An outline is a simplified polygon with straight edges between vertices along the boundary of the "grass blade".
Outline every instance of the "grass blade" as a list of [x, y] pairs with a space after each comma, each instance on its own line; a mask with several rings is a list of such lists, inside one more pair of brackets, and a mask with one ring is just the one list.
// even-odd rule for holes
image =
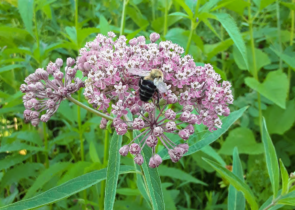
[[266, 161], [268, 172], [270, 179], [272, 187], [273, 193], [273, 199], [275, 199], [277, 197], [279, 188], [279, 168], [278, 161], [275, 149], [271, 139], [268, 133], [265, 120], [263, 117], [262, 139], [264, 145]]
[[26, 29], [29, 33], [33, 34], [33, 24], [34, 6], [34, 0], [18, 0], [18, 9], [20, 13], [22, 19], [24, 23]]
[[281, 159], [280, 160], [280, 166], [282, 181], [282, 192], [281, 194], [283, 195], [287, 193], [288, 191], [288, 187], [289, 175]]
[[115, 131], [114, 133], [111, 140], [109, 150], [109, 158], [107, 170], [106, 184], [105, 195], [104, 204], [105, 210], [112, 210], [114, 204], [116, 193], [117, 184], [119, 175], [120, 163], [120, 157], [119, 150], [121, 146], [122, 142], [122, 135], [118, 135]]
[[[151, 147], [145, 146], [142, 151], [142, 155], [144, 159], [144, 164], [143, 162], [142, 168], [144, 175], [143, 180], [144, 178], [147, 185], [148, 191], [150, 196], [153, 209], [154, 210], [163, 210], [165, 209], [165, 205], [161, 186], [161, 182], [157, 168], [150, 168], [148, 164], [149, 164], [149, 160], [152, 155]], [[134, 130], [134, 136], [136, 136], [140, 133], [138, 131]], [[137, 141], [138, 144], [138, 142], [141, 138], [140, 137]]]
[[252, 210], [258, 210], [258, 205], [255, 200], [253, 193], [249, 187], [237, 176], [224, 167], [223, 167], [219, 164], [213, 161], [203, 158], [206, 162], [212, 166], [222, 177], [228, 180], [231, 185], [235, 187], [238, 191], [241, 191], [244, 195], [246, 199], [251, 207]]
[[[244, 210], [245, 208], [245, 199], [242, 192], [237, 191], [232, 184], [229, 186], [228, 197], [228, 210]], [[237, 147], [236, 147], [233, 152], [233, 174], [234, 174], [243, 182], [244, 182], [243, 171]]]
[[[90, 187], [99, 182], [106, 179], [107, 169], [100, 169], [102, 170], [95, 171], [81, 176], [73, 179], [59, 186], [53, 188], [32, 198], [23, 200], [0, 208], [2, 210], [23, 210], [35, 208], [43, 206], [48, 204], [53, 203], [68, 197]], [[119, 174], [131, 173], [135, 173], [134, 167], [128, 166], [121, 166]]]

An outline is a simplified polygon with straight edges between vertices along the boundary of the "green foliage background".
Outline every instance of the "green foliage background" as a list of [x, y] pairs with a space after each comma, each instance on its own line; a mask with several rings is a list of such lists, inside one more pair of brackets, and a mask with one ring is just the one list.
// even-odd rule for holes
[[[295, 68], [294, 29], [294, 16], [295, 4], [294, 0], [277, 1], [273, 0], [198, 0], [74, 0], [1, 0], [0, 5], [0, 173], [0, 207], [25, 199], [30, 198], [69, 181], [63, 193], [55, 188], [42, 197], [31, 201], [45, 209], [163, 209], [165, 203], [165, 209], [256, 209], [248, 198], [255, 197], [257, 204], [265, 209], [271, 202], [272, 196], [283, 195], [289, 173], [294, 171], [295, 153], [295, 103], [294, 72]], [[197, 64], [211, 63], [223, 79], [231, 81], [235, 103], [229, 108], [233, 111], [249, 106], [245, 112], [240, 111], [241, 116], [225, 134], [223, 130], [214, 144], [201, 146], [175, 164], [167, 160], [148, 177], [146, 173], [147, 185], [155, 186], [153, 182], [160, 184], [157, 193], [163, 193], [163, 203], [159, 200], [160, 194], [153, 196], [143, 190], [146, 186], [141, 180], [142, 169], [134, 166], [131, 155], [122, 158], [118, 157], [119, 141], [127, 142], [131, 136], [124, 136], [120, 139], [109, 131], [99, 130], [99, 124], [101, 119], [67, 101], [62, 102], [57, 114], [46, 124], [41, 124], [36, 128], [24, 123], [23, 116], [22, 94], [19, 88], [26, 76], [58, 58], [76, 57], [80, 48], [88, 41], [93, 40], [97, 33], [105, 34], [110, 30], [120, 35], [120, 30], [129, 39], [141, 35], [148, 37], [151, 32], [161, 33], [161, 40], [170, 40], [182, 46], [195, 60]], [[197, 133], [189, 140], [189, 144], [193, 144], [211, 135], [203, 126], [196, 126]], [[283, 197], [281, 204], [267, 209], [294, 209], [289, 206], [295, 203], [295, 194], [288, 198]], [[246, 206], [231, 203], [234, 196], [247, 200]], [[277, 158], [281, 159], [282, 185], [279, 186], [279, 172]], [[105, 168], [114, 164], [120, 167], [121, 158], [121, 169], [109, 172]], [[49, 198], [56, 195], [54, 204], [50, 201], [42, 203], [43, 198]], [[87, 104], [81, 92], [74, 97]], [[229, 178], [234, 174], [225, 168], [231, 169], [232, 164], [237, 178]], [[235, 194], [238, 185], [242, 187], [242, 194]], [[25, 209], [23, 205], [13, 209]], [[242, 179], [250, 188], [245, 188]], [[160, 144], [157, 151], [164, 149]], [[149, 199], [155, 199], [150, 206]], [[119, 183], [111, 186], [109, 182]], [[107, 190], [117, 188], [116, 192]], [[228, 190], [229, 182], [233, 185]], [[160, 204], [156, 208], [153, 203]], [[122, 18], [123, 10], [126, 16]]]

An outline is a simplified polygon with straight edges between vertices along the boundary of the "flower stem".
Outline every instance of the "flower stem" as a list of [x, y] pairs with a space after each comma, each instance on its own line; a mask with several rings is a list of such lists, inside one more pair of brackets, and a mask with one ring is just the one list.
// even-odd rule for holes
[[122, 13], [121, 22], [120, 35], [123, 35], [124, 33], [125, 25], [126, 11], [126, 7], [128, 3], [128, 0], [124, 0], [123, 3], [123, 9]]
[[[106, 168], [108, 163], [108, 153], [109, 137], [109, 133], [107, 129], [105, 131], [105, 136], [104, 149], [104, 153], [103, 168]], [[101, 195], [99, 205], [99, 209], [102, 210], [104, 209], [104, 205], [105, 191], [105, 184], [106, 184], [105, 180], [101, 182]]]
[[[279, 50], [281, 54], [282, 52], [282, 46], [281, 37], [280, 18], [279, 3], [279, 1], [277, 0], [276, 3], [276, 7], [277, 23], [277, 30], [278, 36], [279, 46]], [[282, 60], [280, 56], [279, 61], [279, 67], [282, 71]]]
[[191, 43], [193, 33], [194, 27], [194, 23], [191, 19], [191, 27], [189, 37], [186, 48], [185, 53], [186, 54], [188, 54]]
[[81, 107], [92, 113], [97, 115], [98, 116], [105, 118], [105, 119], [113, 121], [114, 118], [98, 111], [88, 106], [87, 106], [79, 101], [75, 99], [70, 96], [68, 96], [67, 99], [72, 102], [79, 106], [80, 107]]
[[48, 153], [49, 155], [48, 146], [48, 141], [47, 137], [46, 124], [45, 122], [41, 123], [43, 124], [43, 131], [44, 139], [45, 153], [44, 151], [45, 159], [45, 163], [47, 169], [49, 166], [49, 162]]
[[164, 39], [167, 33], [168, 27], [168, 0], [166, 0], [165, 3], [165, 7], [164, 22], [164, 26], [163, 37]]
[[[84, 142], [82, 133], [82, 129], [81, 114], [81, 108], [82, 107], [78, 106], [77, 112], [78, 118], [77, 116], [78, 124], [79, 133], [80, 145], [80, 151], [81, 161], [84, 161]], [[81, 101], [80, 89], [78, 92], [78, 100]]]
[[281, 197], [281, 196], [278, 197], [274, 200], [266, 207], [262, 210], [267, 210], [271, 208], [272, 206], [276, 205], [276, 204], [279, 200]]
[[[253, 32], [253, 21], [251, 13], [251, 0], [248, 0], [249, 4], [248, 11], [248, 21], [250, 34], [251, 44], [251, 49], [252, 53], [253, 63], [254, 68], [252, 73], [255, 79], [259, 82], [258, 73], [258, 71], [256, 61], [255, 48]], [[262, 116], [261, 101], [261, 97], [259, 92], [257, 92], [258, 105], [259, 113], [259, 119], [260, 133], [262, 133]]]

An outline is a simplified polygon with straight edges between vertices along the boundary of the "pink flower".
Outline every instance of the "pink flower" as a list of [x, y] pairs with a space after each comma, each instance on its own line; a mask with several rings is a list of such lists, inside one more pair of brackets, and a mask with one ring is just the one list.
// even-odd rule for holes
[[117, 126], [115, 127], [117, 128], [115, 128], [118, 135], [124, 135], [127, 131], [127, 125], [124, 123], [122, 123]]
[[150, 41], [153, 43], [157, 41], [160, 37], [161, 36], [157, 33], [154, 33], [150, 34]]

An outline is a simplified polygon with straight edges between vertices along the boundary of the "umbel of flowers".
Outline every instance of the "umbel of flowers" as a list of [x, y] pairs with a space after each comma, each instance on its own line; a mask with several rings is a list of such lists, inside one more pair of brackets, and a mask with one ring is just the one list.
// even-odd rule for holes
[[[152, 147], [152, 155], [148, 165], [153, 168], [158, 167], [162, 161], [161, 157], [156, 154], [156, 145], [160, 142], [166, 147], [172, 161], [177, 162], [188, 151], [189, 147], [187, 143], [177, 144], [167, 137], [167, 133], [178, 135], [185, 141], [194, 133], [194, 124], [204, 124], [211, 131], [221, 127], [222, 123], [219, 116], [227, 116], [230, 112], [228, 105], [233, 102], [230, 83], [226, 81], [220, 82], [220, 75], [216, 73], [211, 65], [197, 66], [190, 55], [183, 56], [184, 49], [180, 46], [169, 41], [156, 41], [160, 38], [159, 34], [151, 33], [149, 42], [142, 36], [131, 39], [128, 43], [125, 36], [117, 37], [112, 31], [106, 36], [98, 34], [92, 42], [88, 42], [80, 51], [80, 55], [76, 60], [76, 66], [72, 67], [75, 61], [66, 67], [65, 83], [61, 82], [63, 75], [57, 78], [49, 66], [53, 65], [59, 69], [63, 63], [59, 64], [60, 60], [50, 64], [45, 72], [54, 76], [53, 82], [42, 78], [35, 79], [32, 83], [36, 86], [38, 80], [43, 79], [42, 88], [33, 89], [29, 88], [31, 80], [26, 79], [27, 85], [21, 87], [22, 91], [31, 94], [30, 102], [25, 101], [26, 110], [25, 115], [34, 125], [39, 124], [30, 119], [37, 119], [30, 116], [34, 112], [39, 112], [44, 109], [48, 109], [49, 99], [55, 102], [48, 117], [40, 117], [46, 122], [56, 110], [60, 101], [68, 95], [78, 90], [84, 83], [80, 80], [67, 79], [68, 68], [82, 71], [85, 78], [86, 76], [84, 95], [91, 105], [102, 112], [107, 113], [107, 109], [111, 106], [111, 112], [115, 117], [112, 124], [118, 135], [123, 135], [129, 130], [139, 130], [140, 134], [133, 139], [128, 145], [124, 145], [119, 151], [121, 155], [126, 156], [129, 152], [134, 155], [134, 161], [139, 165], [144, 162], [141, 153], [143, 146]], [[166, 86], [166, 92], [155, 94], [149, 102], [140, 101], [139, 90], [139, 83], [140, 77], [133, 74], [135, 70], [150, 72], [152, 68], [162, 70], [164, 76], [163, 81]], [[107, 125], [107, 119], [102, 119], [100, 128], [104, 129]], [[55, 95], [54, 99], [47, 94], [46, 90], [51, 87], [51, 92]], [[40, 99], [43, 108], [35, 105], [36, 98]], [[133, 115], [131, 120], [127, 116], [128, 110]], [[67, 91], [61, 94], [60, 88], [66, 89]], [[70, 85], [75, 88], [67, 90]], [[37, 69], [35, 74], [42, 70]], [[159, 97], [161, 104], [157, 103]], [[31, 107], [36, 111], [30, 111]]]

